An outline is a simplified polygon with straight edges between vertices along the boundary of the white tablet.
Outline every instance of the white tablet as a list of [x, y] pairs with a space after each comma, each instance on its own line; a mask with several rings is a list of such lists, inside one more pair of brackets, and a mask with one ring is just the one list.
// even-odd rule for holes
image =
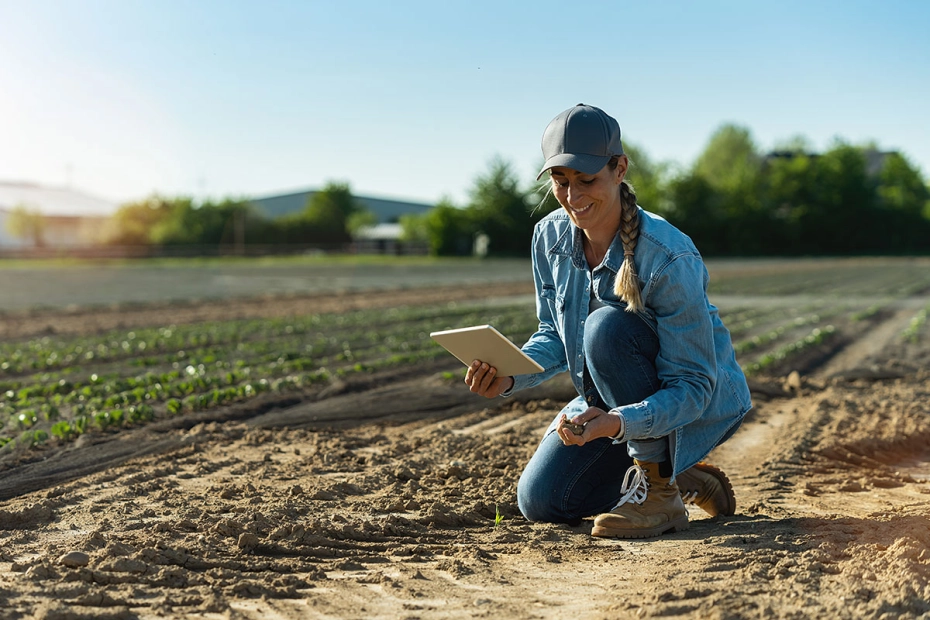
[[477, 359], [497, 368], [498, 376], [507, 376], [542, 372], [543, 368], [524, 353], [513, 343], [490, 325], [476, 326], [430, 333], [432, 338], [465, 364], [469, 365]]

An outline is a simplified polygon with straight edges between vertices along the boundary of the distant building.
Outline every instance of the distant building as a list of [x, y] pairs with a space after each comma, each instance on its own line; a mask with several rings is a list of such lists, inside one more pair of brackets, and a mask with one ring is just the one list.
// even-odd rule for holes
[[43, 218], [43, 240], [46, 247], [73, 247], [84, 246], [94, 243], [104, 221], [117, 210], [119, 205], [70, 188], [43, 186], [35, 183], [17, 182], [0, 182], [0, 249], [22, 249], [34, 246], [34, 240], [15, 237], [8, 229], [8, 221], [11, 213], [18, 207], [24, 207], [41, 214]]
[[[361, 229], [354, 240], [354, 251], [361, 253], [406, 254], [424, 254], [429, 250], [424, 243], [405, 243], [400, 241], [402, 229], [399, 222], [402, 215], [423, 215], [435, 205], [355, 195], [353, 197], [377, 218], [374, 226]], [[303, 211], [317, 192], [312, 190], [251, 199], [252, 205], [260, 214], [269, 219], [276, 219], [283, 216]]]
[[[354, 198], [377, 217], [377, 224], [392, 224], [397, 223], [402, 215], [421, 215], [432, 209], [433, 205], [422, 203], [393, 200], [356, 195]], [[267, 218], [274, 219], [304, 210], [310, 200], [318, 192], [311, 190], [292, 193], [255, 198], [251, 200], [257, 211]]]
[[399, 223], [381, 223], [373, 226], [360, 229], [355, 236], [353, 244], [355, 252], [362, 254], [376, 253], [381, 254], [428, 254], [428, 247], [425, 243], [409, 242], [400, 242], [402, 228]]

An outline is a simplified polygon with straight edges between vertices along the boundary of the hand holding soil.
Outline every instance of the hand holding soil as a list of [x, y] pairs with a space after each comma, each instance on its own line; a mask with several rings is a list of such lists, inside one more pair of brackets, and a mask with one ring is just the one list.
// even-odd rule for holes
[[[602, 409], [595, 407], [590, 407], [583, 413], [574, 417], [570, 422], [564, 415], [557, 430], [561, 439], [565, 445], [583, 445], [588, 441], [603, 437], [612, 437], [619, 431], [617, 417], [609, 414]], [[587, 433], [586, 437], [582, 436]]]

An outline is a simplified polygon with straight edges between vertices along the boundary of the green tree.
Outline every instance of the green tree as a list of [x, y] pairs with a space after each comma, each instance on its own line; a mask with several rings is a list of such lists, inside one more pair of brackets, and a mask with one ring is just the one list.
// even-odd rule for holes
[[471, 200], [467, 210], [474, 223], [475, 231], [486, 234], [489, 239], [489, 253], [497, 255], [526, 256], [530, 250], [533, 226], [543, 216], [529, 206], [528, 192], [521, 189], [519, 181], [510, 164], [498, 156], [490, 161], [488, 172], [478, 177], [470, 193]]
[[37, 247], [43, 247], [45, 244], [44, 236], [46, 227], [45, 219], [38, 209], [31, 208], [25, 205], [17, 205], [12, 209], [7, 220], [6, 226], [9, 233], [17, 238], [30, 241]]
[[887, 218], [882, 218], [878, 206], [875, 180], [867, 174], [864, 150], [838, 141], [831, 149], [820, 155], [794, 154], [786, 153], [770, 161], [766, 170], [762, 198], [775, 219], [783, 226], [783, 245], [786, 252], [818, 255], [862, 253], [880, 251], [885, 241], [877, 231], [890, 222]]
[[896, 211], [916, 215], [922, 215], [930, 199], [930, 191], [917, 168], [912, 165], [904, 156], [898, 153], [890, 153], [885, 156], [885, 160], [879, 175], [878, 193], [883, 206]]
[[401, 227], [401, 231], [400, 240], [406, 242], [416, 242], [429, 244], [429, 232], [426, 214], [404, 214], [399, 217], [399, 223]]
[[816, 159], [816, 175], [813, 191], [816, 199], [806, 219], [802, 221], [804, 232], [805, 245], [811, 251], [816, 247], [816, 253], [837, 253], [841, 254], [874, 251], [879, 240], [872, 237], [876, 213], [876, 189], [874, 180], [869, 178], [866, 168], [866, 159], [862, 149], [838, 141], [832, 148]]
[[[688, 224], [682, 224], [686, 231], [693, 235], [699, 248], [706, 253], [742, 255], [766, 252], [774, 236], [772, 231], [773, 215], [766, 208], [766, 204], [761, 198], [762, 167], [763, 161], [748, 129], [732, 124], [725, 124], [716, 130], [691, 170], [690, 175], [680, 175], [673, 190], [675, 203], [669, 212], [686, 216]], [[680, 201], [698, 200], [691, 205]]]
[[346, 224], [350, 236], [354, 237], [358, 234], [360, 230], [373, 227], [378, 224], [378, 218], [376, 214], [367, 209], [363, 208], [351, 214], [348, 218]]
[[419, 217], [423, 218], [422, 225], [415, 226], [413, 218], [406, 220], [407, 229], [413, 231], [422, 226], [428, 240], [430, 254], [436, 256], [462, 256], [471, 254], [474, 234], [476, 232], [473, 219], [466, 210], [460, 209], [447, 199], [443, 199], [431, 210]]
[[112, 245], [233, 246], [241, 250], [246, 244], [255, 243], [269, 244], [278, 241], [275, 226], [257, 214], [246, 199], [228, 197], [218, 201], [207, 201], [196, 205], [191, 197], [179, 197], [171, 198], [154, 195], [143, 200], [122, 206], [106, 224], [103, 236], [105, 242]]
[[362, 207], [352, 194], [349, 185], [345, 183], [329, 182], [321, 191], [317, 192], [310, 198], [303, 214], [309, 227], [308, 233], [310, 238], [306, 241], [313, 243], [342, 243], [352, 241], [348, 225], [349, 218], [355, 213], [361, 211]]
[[250, 206], [246, 199], [228, 197], [217, 202], [209, 201], [196, 205], [189, 201], [179, 201], [172, 205], [169, 217], [159, 223], [152, 232], [153, 241], [158, 244], [175, 245], [222, 245], [235, 246], [241, 249], [246, 243], [267, 242], [259, 237], [268, 224]]
[[814, 150], [812, 143], [807, 137], [801, 134], [797, 134], [789, 138], [777, 140], [774, 145], [772, 151], [776, 153], [799, 155], [812, 153]]
[[111, 245], [148, 245], [154, 243], [154, 235], [161, 235], [160, 230], [167, 226], [176, 213], [192, 206], [192, 199], [188, 197], [169, 198], [157, 195], [153, 195], [140, 201], [125, 204], [106, 222], [102, 236], [104, 243]]
[[[883, 164], [878, 174], [877, 201], [882, 212], [872, 233], [881, 235], [885, 251], [898, 252], [927, 252], [930, 248], [930, 192], [918, 169], [910, 163], [904, 155], [897, 153], [884, 154]], [[875, 154], [866, 151], [867, 156]]]
[[192, 199], [188, 198], [171, 200], [164, 203], [164, 216], [152, 225], [149, 231], [150, 242], [157, 245], [167, 244], [172, 245], [193, 245], [203, 243], [205, 232], [204, 212], [196, 208]]
[[275, 242], [289, 244], [316, 244], [335, 245], [351, 242], [350, 221], [354, 215], [363, 211], [363, 207], [352, 195], [349, 185], [345, 183], [330, 182], [320, 191], [316, 192], [309, 198], [304, 211], [283, 216], [273, 221], [273, 227], [277, 232]]
[[702, 153], [695, 162], [694, 173], [703, 177], [717, 191], [732, 192], [741, 187], [753, 186], [761, 168], [761, 158], [748, 128], [726, 123], [716, 130]]
[[626, 177], [633, 186], [637, 197], [638, 204], [650, 211], [665, 216], [671, 212], [671, 205], [668, 199], [668, 186], [672, 165], [667, 162], [654, 162], [643, 149], [625, 140], [623, 147], [630, 163]]
[[719, 206], [720, 197], [705, 177], [687, 171], [672, 179], [669, 184], [668, 195], [670, 206], [667, 216], [669, 221], [690, 237], [702, 253], [710, 255], [722, 253], [726, 247], [725, 230], [725, 221], [722, 216], [722, 210]]

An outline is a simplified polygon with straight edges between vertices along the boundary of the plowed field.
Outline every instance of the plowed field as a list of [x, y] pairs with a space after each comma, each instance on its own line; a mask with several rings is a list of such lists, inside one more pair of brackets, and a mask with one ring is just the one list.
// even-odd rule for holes
[[[337, 320], [342, 357], [330, 356], [325, 380], [309, 381], [293, 369], [283, 387], [169, 415], [157, 401], [153, 419], [27, 446], [11, 441], [0, 454], [0, 618], [93, 618], [925, 618], [930, 616], [930, 332], [925, 317], [930, 301], [930, 261], [727, 264], [712, 272], [712, 300], [719, 305], [750, 378], [755, 406], [736, 435], [709, 458], [728, 473], [738, 496], [736, 516], [712, 518], [692, 506], [690, 530], [642, 542], [591, 538], [590, 520], [577, 527], [528, 523], [517, 512], [516, 480], [553, 416], [573, 393], [566, 379], [509, 398], [489, 401], [467, 393], [457, 361], [427, 349], [402, 360], [361, 339], [362, 325], [449, 322], [477, 313], [506, 320], [533, 312], [532, 285], [527, 281], [315, 295], [135, 305], [131, 308], [57, 309], [9, 313], [0, 317], [5, 346], [74, 348], [77, 341], [148, 328], [225, 325], [244, 330], [255, 322], [294, 319], [294, 331], [253, 337], [275, 349], [311, 336], [298, 320], [314, 314], [319, 322]], [[76, 369], [68, 380], [80, 385], [84, 372], [129, 379], [139, 354], [104, 355]], [[67, 370], [46, 360], [47, 369], [9, 367], [7, 379], [26, 389], [48, 373]], [[169, 370], [177, 351], [166, 349], [151, 368]], [[266, 359], [239, 347], [238, 354], [251, 369]], [[525, 324], [513, 319], [513, 340], [527, 336]]]

